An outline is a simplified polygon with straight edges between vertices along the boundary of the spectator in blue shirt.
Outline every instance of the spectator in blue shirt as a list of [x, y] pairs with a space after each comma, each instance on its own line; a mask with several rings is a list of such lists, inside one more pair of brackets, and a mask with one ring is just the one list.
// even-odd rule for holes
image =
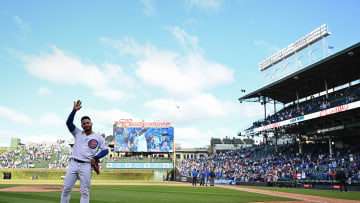
[[195, 186], [196, 186], [197, 180], [198, 172], [195, 168], [192, 173], [193, 180], [192, 185]]
[[324, 180], [328, 180], [328, 173], [326, 172], [324, 172], [323, 176]]

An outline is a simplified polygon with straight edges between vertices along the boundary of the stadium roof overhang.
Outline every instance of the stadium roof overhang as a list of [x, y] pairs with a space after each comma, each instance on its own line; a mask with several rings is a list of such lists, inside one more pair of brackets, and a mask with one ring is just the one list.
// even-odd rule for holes
[[[239, 98], [239, 102], [246, 101], [255, 101], [253, 102], [261, 101], [260, 97], [266, 97], [286, 104], [295, 101], [299, 98], [299, 99], [325, 91], [325, 81], [326, 81], [328, 90], [355, 80], [360, 79], [360, 42], [354, 45], [304, 68], [268, 85], [264, 87]], [[297, 97], [296, 91], [298, 95]]]

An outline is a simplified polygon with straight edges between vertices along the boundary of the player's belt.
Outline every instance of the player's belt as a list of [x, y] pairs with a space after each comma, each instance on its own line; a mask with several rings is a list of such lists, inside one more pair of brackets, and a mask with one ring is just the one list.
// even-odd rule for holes
[[81, 163], [88, 163], [88, 162], [80, 160], [74, 158], [70, 158], [76, 162]]

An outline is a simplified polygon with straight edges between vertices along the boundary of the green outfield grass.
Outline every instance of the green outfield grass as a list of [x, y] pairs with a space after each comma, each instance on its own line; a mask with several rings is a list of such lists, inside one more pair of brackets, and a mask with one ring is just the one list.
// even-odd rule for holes
[[237, 186], [240, 187], [244, 187], [248, 188], [259, 189], [275, 191], [286, 192], [290, 193], [301, 194], [319, 196], [333, 198], [345, 199], [354, 200], [360, 200], [360, 193], [359, 191], [355, 192], [341, 192], [337, 190], [332, 190], [334, 191], [328, 190], [310, 189], [306, 189], [286, 188], [266, 187], [246, 186]]
[[[138, 180], [93, 180], [90, 182], [95, 183], [153, 183], [160, 184], [158, 183], [171, 184], [181, 184], [181, 182], [165, 181], [156, 181]], [[39, 183], [44, 184], [42, 183], [57, 184], [63, 184], [63, 180], [32, 180], [24, 179], [8, 180], [0, 179], [0, 185], [3, 184], [9, 183], [10, 184], [19, 183], [17, 184], [28, 183]], [[80, 181], [75, 182], [78, 184], [79, 182]], [[189, 183], [185, 183], [183, 184], [187, 184]]]
[[[92, 178], [94, 180], [154, 180], [154, 175], [155, 171], [154, 170], [110, 170], [104, 171], [104, 169], [98, 177], [94, 171]], [[61, 176], [63, 176], [66, 174], [66, 170], [58, 170], [36, 169], [0, 169], [0, 173], [11, 172], [11, 180], [19, 180], [26, 179], [31, 180], [34, 174], [38, 176], [38, 180], [61, 180]], [[157, 173], [164, 173], [165, 176], [168, 170], [156, 170]]]
[[35, 180], [23, 179], [9, 180], [7, 179], [3, 180], [5, 179], [0, 179], [0, 185], [3, 184], [9, 183], [10, 184], [19, 183], [17, 184], [26, 183], [57, 183], [62, 184], [63, 182], [63, 180]]
[[[252, 193], [233, 190], [224, 188], [210, 187], [190, 187], [168, 186], [125, 186], [93, 185], [91, 188], [90, 198], [91, 198], [90, 202], [108, 203], [109, 202], [127, 202], [131, 203], [136, 202], [154, 202], [158, 203], [165, 202], [238, 202], [275, 201], [290, 201], [291, 199]], [[19, 202], [22, 203], [26, 202], [27, 203], [59, 202], [60, 198], [61, 192], [0, 192], [0, 202], [9, 203]], [[72, 192], [71, 202], [80, 202], [80, 192]], [[0, 185], [1, 188], [8, 187], [12, 187], [15, 185]]]

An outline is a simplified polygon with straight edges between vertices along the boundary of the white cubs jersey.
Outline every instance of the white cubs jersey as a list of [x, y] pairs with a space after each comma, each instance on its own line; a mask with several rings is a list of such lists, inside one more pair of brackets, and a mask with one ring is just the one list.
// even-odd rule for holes
[[147, 144], [146, 139], [144, 134], [137, 136], [136, 138], [137, 146], [138, 148], [137, 147], [137, 152], [146, 152], [147, 150]]
[[75, 142], [73, 147], [73, 151], [71, 157], [80, 160], [88, 162], [90, 162], [92, 158], [96, 155], [100, 148], [100, 150], [108, 149], [108, 148], [105, 143], [105, 141], [103, 137], [94, 132], [90, 135], [87, 136], [84, 131], [81, 130], [76, 127], [72, 133], [73, 137], [74, 135]]

